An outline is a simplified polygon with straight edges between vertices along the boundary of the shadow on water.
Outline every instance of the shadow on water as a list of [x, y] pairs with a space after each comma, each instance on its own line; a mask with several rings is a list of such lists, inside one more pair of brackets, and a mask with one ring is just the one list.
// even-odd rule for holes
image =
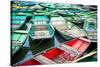
[[30, 48], [33, 54], [33, 55], [45, 50], [52, 47], [53, 45], [52, 39], [45, 39], [33, 40], [30, 38], [29, 37], [30, 44]]

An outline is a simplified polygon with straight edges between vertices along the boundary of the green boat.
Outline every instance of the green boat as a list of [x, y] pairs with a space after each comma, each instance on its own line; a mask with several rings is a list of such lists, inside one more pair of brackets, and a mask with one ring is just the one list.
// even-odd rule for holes
[[81, 12], [78, 14], [68, 14], [60, 13], [61, 17], [62, 16], [67, 20], [74, 23], [82, 23], [83, 24], [85, 20], [86, 19], [90, 17], [92, 17], [96, 19], [97, 19], [96, 12], [92, 11], [87, 11], [89, 12]]
[[46, 9], [46, 10], [51, 11], [56, 10], [56, 7], [54, 3], [40, 3], [38, 4]]
[[79, 15], [82, 17], [84, 18], [82, 19], [86, 19], [90, 17], [96, 18], [97, 16], [97, 12], [93, 11], [89, 11], [85, 12], [81, 12]]
[[67, 8], [65, 11], [69, 13], [72, 13], [77, 14], [81, 12], [82, 11], [78, 8]]
[[24, 1], [19, 1], [15, 2], [17, 5], [24, 6], [33, 6], [37, 3], [30, 1], [26, 1], [28, 2]]
[[26, 16], [20, 16], [12, 15], [11, 20], [11, 27], [12, 31], [14, 31], [20, 28], [24, 23], [26, 19]]
[[67, 15], [68, 13], [64, 10], [56, 10], [56, 11], [58, 14], [64, 16], [62, 15]]
[[59, 3], [56, 3], [55, 5], [57, 9], [61, 9], [64, 10], [71, 7], [71, 5], [69, 4], [61, 3], [63, 4]]
[[31, 29], [29, 33], [30, 33], [30, 37], [33, 39], [37, 39], [48, 38], [52, 38], [54, 36], [54, 32], [55, 32], [53, 27], [52, 26], [49, 22], [49, 18], [48, 20], [47, 16], [39, 15], [35, 16], [32, 16], [31, 21], [29, 21], [33, 24], [32, 25]]
[[12, 33], [11, 36], [11, 47], [12, 55], [14, 55], [23, 45], [24, 44], [27, 37], [27, 35], [25, 34], [16, 33]]
[[48, 16], [52, 13], [46, 10], [36, 10], [36, 11], [32, 13], [35, 15], [48, 15]]
[[28, 12], [12, 12], [12, 15], [23, 15], [28, 16], [32, 16], [34, 14], [30, 11], [26, 11]]
[[39, 2], [40, 6], [48, 8], [54, 8], [52, 9], [56, 8], [55, 4], [53, 3], [40, 3]]
[[81, 10], [85, 12], [90, 11], [89, 6], [90, 5], [82, 5], [81, 8]]
[[97, 42], [97, 24], [96, 19], [92, 18], [87, 18], [89, 19], [85, 20], [84, 25], [84, 29], [86, 30], [87, 34], [87, 36], [91, 41], [96, 42]]
[[84, 21], [84, 19], [79, 15], [67, 14], [60, 13], [65, 19], [74, 23], [83, 23]]
[[86, 32], [82, 29], [81, 29], [72, 23], [68, 21], [66, 21], [63, 17], [59, 16], [61, 17], [51, 17], [51, 22], [52, 24], [59, 33], [62, 34], [65, 39], [70, 39], [79, 37], [86, 36]]
[[14, 7], [11, 11], [13, 12], [10, 14], [15, 15], [23, 15], [28, 16], [32, 16], [33, 10], [28, 9], [30, 8], [24, 9], [19, 10], [15, 8]]
[[40, 3], [38, 3], [35, 5], [30, 7], [29, 9], [38, 10], [40, 10], [44, 8], [38, 4]]

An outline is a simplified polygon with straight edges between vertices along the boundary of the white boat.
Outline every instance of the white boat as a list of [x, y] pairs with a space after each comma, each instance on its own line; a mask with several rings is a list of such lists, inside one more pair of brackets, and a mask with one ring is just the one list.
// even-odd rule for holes
[[51, 21], [50, 21], [57, 31], [61, 33], [64, 37], [65, 39], [69, 39], [81, 37], [86, 36], [86, 34], [84, 30], [82, 29], [81, 29], [72, 23], [68, 21], [66, 21], [63, 17], [59, 16], [60, 17], [51, 17]]

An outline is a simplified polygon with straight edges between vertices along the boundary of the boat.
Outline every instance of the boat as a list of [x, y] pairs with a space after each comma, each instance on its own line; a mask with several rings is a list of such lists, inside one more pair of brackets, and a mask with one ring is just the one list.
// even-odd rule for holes
[[27, 17], [25, 16], [20, 16], [12, 15], [11, 20], [11, 27], [12, 31], [14, 31], [18, 29], [24, 24]]
[[30, 1], [26, 2], [24, 1], [18, 1], [14, 3], [21, 6], [33, 6], [37, 3]]
[[34, 10], [36, 11], [32, 13], [35, 15], [46, 15], [48, 16], [52, 13], [47, 10]]
[[16, 12], [14, 11], [13, 10], [12, 15], [21, 15], [28, 16], [32, 16], [33, 15], [32, 11], [27, 11], [21, 12], [23, 11], [19, 12], [21, 11]]
[[39, 5], [45, 8], [45, 10], [51, 11], [56, 10], [56, 7], [54, 3], [39, 3]]
[[[73, 63], [88, 62], [97, 61], [97, 20], [97, 6], [76, 4], [71, 4], [61, 3], [63, 4], [57, 3], [48, 3], [38, 2], [26, 1], [28, 2], [20, 1], [11, 1], [11, 65], [14, 66], [22, 66], [35, 65], [54, 64]], [[96, 50], [94, 50], [95, 48]]]
[[40, 64], [38, 65], [42, 64], [40, 65], [45, 64], [54, 64], [67, 63], [71, 63], [82, 57], [83, 57], [83, 53], [86, 51], [89, 46], [91, 42], [91, 41], [85, 38], [75, 38], [77, 39], [73, 39], [73, 40], [62, 43], [59, 47], [56, 48], [54, 47], [51, 48], [43, 51], [39, 53], [34, 55], [33, 53], [33, 58], [25, 61], [18, 64], [16, 65], [23, 65], [21, 66], [28, 65], [32, 65], [30, 64], [35, 65]]
[[[35, 62], [41, 63], [35, 60], [35, 59], [33, 59], [33, 56], [38, 55], [38, 54], [41, 54], [41, 53], [46, 51], [52, 48], [54, 46], [51, 39], [40, 39], [40, 40], [33, 40], [30, 36], [28, 40], [29, 40], [29, 48], [25, 48], [23, 44], [22, 48], [20, 49], [20, 51], [16, 53], [15, 55], [12, 57], [12, 64], [14, 66], [30, 65], [30, 63], [26, 61], [30, 61], [31, 60], [34, 61], [34, 62], [32, 62], [33, 65], [37, 65], [37, 63], [35, 63]], [[29, 53], [30, 51], [31, 53]], [[17, 57], [18, 59], [16, 59]], [[29, 53], [29, 54], [28, 53]], [[34, 60], [35, 60], [35, 61]], [[26, 62], [27, 62], [27, 63]]]
[[24, 44], [27, 38], [27, 35], [26, 34], [16, 33], [12, 33], [11, 36], [11, 49], [12, 55], [11, 53], [12, 57], [16, 52], [20, 51], [19, 50]]
[[35, 56], [33, 58], [42, 64], [56, 64], [67, 63], [71, 63], [72, 61], [77, 59], [85, 52], [89, 45], [90, 45], [91, 41], [85, 38], [76, 38], [78, 39], [74, 39], [70, 41], [62, 43], [62, 45], [58, 46], [60, 47], [50, 49], [50, 50], [45, 51], [45, 52]]
[[15, 8], [20, 10], [21, 9], [27, 9], [28, 7], [29, 6], [25, 6], [15, 5], [17, 6], [12, 6]]
[[55, 10], [55, 12], [56, 12], [60, 15], [64, 17], [69, 14], [64, 10]]
[[32, 16], [31, 21], [29, 21], [33, 24], [32, 25], [31, 29], [29, 33], [31, 38], [34, 39], [39, 39], [52, 38], [54, 36], [54, 32], [55, 32], [53, 27], [49, 22], [49, 20], [47, 16], [41, 15], [35, 15], [37, 16]]
[[84, 20], [91, 17], [96, 18], [97, 18], [97, 12], [95, 11], [88, 11], [84, 12], [84, 11], [79, 14]]
[[92, 51], [81, 57], [71, 62], [74, 63], [79, 62], [77, 63], [82, 62], [90, 62], [91, 61], [92, 62], [96, 62], [97, 60], [97, 51], [95, 50], [96, 51]]
[[73, 23], [79, 24], [84, 23], [84, 19], [79, 15], [66, 14], [62, 14], [60, 15], [64, 16], [65, 20], [67, 20]]
[[28, 59], [30, 60], [27, 60], [21, 63], [14, 65], [15, 66], [23, 66], [36, 65], [43, 65], [41, 63], [33, 59]]
[[72, 8], [67, 8], [65, 11], [70, 14], [71, 13], [75, 14], [79, 14], [81, 11], [81, 9], [76, 7], [77, 8], [74, 8], [70, 7]]
[[89, 7], [91, 11], [97, 11], [97, 6], [95, 5], [90, 5]]
[[90, 5], [81, 5], [80, 8], [81, 6], [81, 11], [85, 12], [90, 11], [89, 6]]
[[33, 10], [28, 9], [30, 8], [24, 9], [24, 8], [19, 10], [15, 8], [12, 8], [11, 11], [12, 12], [11, 15], [23, 15], [28, 16], [32, 16]]
[[60, 49], [65, 51], [66, 52], [67, 51], [69, 56], [68, 56], [65, 58], [69, 61], [67, 62], [73, 62], [71, 61], [75, 60], [81, 56], [82, 56], [82, 54], [86, 51], [89, 46], [91, 42], [90, 40], [82, 37], [78, 38], [76, 38], [69, 41], [65, 42], [61, 45], [58, 47]]
[[89, 19], [85, 20], [84, 25], [84, 29], [85, 29], [87, 33], [87, 37], [93, 42], [97, 42], [97, 24], [96, 19], [92, 18], [87, 18]]
[[38, 10], [42, 10], [44, 8], [38, 4], [40, 3], [36, 3], [36, 5], [30, 7], [30, 9]]
[[64, 10], [68, 8], [73, 7], [69, 4], [64, 4], [66, 3], [59, 4], [61, 3], [57, 3], [55, 4], [56, 8], [57, 9]]
[[40, 6], [47, 8], [55, 9], [56, 7], [54, 3], [39, 3]]
[[66, 39], [71, 39], [81, 37], [86, 36], [86, 32], [82, 29], [81, 29], [72, 23], [68, 21], [64, 21], [66, 20], [64, 18], [60, 16], [61, 17], [51, 17], [51, 22], [50, 20], [51, 23], [60, 34]]

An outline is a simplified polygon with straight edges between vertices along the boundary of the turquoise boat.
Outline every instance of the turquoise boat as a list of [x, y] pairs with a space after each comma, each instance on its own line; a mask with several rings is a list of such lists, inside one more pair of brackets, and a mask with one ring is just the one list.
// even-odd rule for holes
[[45, 8], [47, 8], [45, 9], [51, 11], [56, 10], [56, 7], [54, 3], [39, 3], [39, 5]]
[[48, 16], [52, 13], [50, 11], [44, 10], [36, 10], [36, 11], [32, 13], [35, 15], [46, 15]]
[[28, 2], [24, 1], [19, 1], [15, 2], [17, 5], [24, 6], [33, 6], [37, 3], [30, 1], [26, 1]]
[[65, 11], [69, 13], [77, 14], [81, 12], [82, 11], [78, 8], [67, 8]]
[[29, 33], [31, 38], [34, 39], [39, 39], [48, 38], [52, 38], [54, 36], [54, 32], [55, 32], [53, 27], [49, 22], [49, 20], [47, 16], [41, 15], [35, 15], [37, 16], [32, 16], [31, 21], [29, 21], [33, 24], [32, 25], [31, 29]]
[[63, 4], [59, 3], [56, 3], [55, 5], [57, 9], [65, 10], [66, 9], [71, 7], [71, 5], [69, 4], [61, 3]]
[[15, 8], [12, 8], [11, 11], [12, 13], [10, 14], [15, 15], [23, 15], [28, 16], [32, 16], [33, 10], [28, 9], [30, 8], [24, 9], [24, 8], [19, 10]]
[[[28, 34], [31, 28], [32, 24], [30, 23], [26, 23], [26, 20], [27, 16], [21, 15], [15, 16], [17, 15], [13, 16], [12, 15], [12, 20], [13, 24], [11, 24], [12, 26], [11, 25], [12, 29], [11, 27], [12, 31], [13, 32], [20, 33], [24, 33]], [[13, 22], [14, 21], [16, 22]]]
[[30, 9], [35, 10], [41, 10], [45, 7], [40, 6], [39, 3], [35, 3], [37, 4], [28, 8]]
[[56, 11], [52, 11], [52, 13], [55, 13], [61, 16], [65, 17], [65, 16], [69, 14], [64, 10], [54, 10]]
[[11, 20], [11, 27], [12, 31], [14, 31], [18, 29], [25, 23], [26, 17], [27, 16], [20, 16], [12, 15]]
[[96, 19], [92, 18], [87, 18], [89, 19], [85, 20], [84, 25], [84, 29], [85, 29], [87, 33], [87, 37], [93, 42], [97, 42], [97, 24]]
[[27, 38], [27, 35], [25, 34], [16, 33], [12, 33], [11, 36], [11, 51], [13, 56], [21, 47], [22, 47], [25, 42]]
[[59, 33], [66, 39], [70, 39], [80, 37], [86, 36], [87, 35], [85, 31], [82, 29], [81, 29], [72, 23], [68, 21], [66, 21], [63, 17], [59, 16], [61, 17], [51, 17], [51, 22], [52, 24]]
[[28, 16], [32, 16], [33, 15], [32, 11], [28, 11], [24, 12], [12, 12], [12, 15], [21, 15]]
[[54, 3], [39, 3], [40, 6], [48, 8], [54, 8], [52, 9], [56, 8], [56, 7]]
[[84, 12], [84, 11], [79, 14], [84, 20], [90, 17], [97, 18], [97, 12], [95, 11], [90, 11]]

